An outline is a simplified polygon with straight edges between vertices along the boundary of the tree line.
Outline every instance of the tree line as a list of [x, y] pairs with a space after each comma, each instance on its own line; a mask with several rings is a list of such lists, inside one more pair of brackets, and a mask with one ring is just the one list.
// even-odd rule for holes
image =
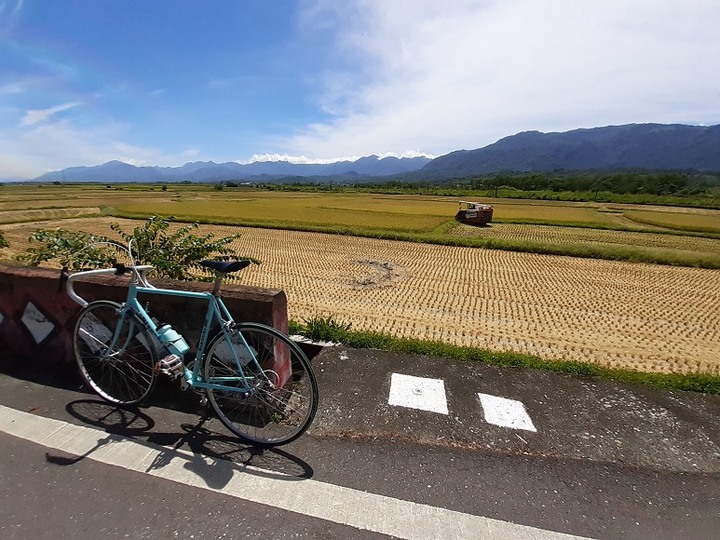
[[505, 187], [526, 191], [534, 191], [607, 192], [621, 194], [639, 194], [689, 196], [709, 194], [713, 191], [720, 189], [720, 175], [703, 174], [680, 172], [606, 172], [601, 173], [567, 174], [535, 173], [525, 174], [499, 174], [469, 179], [472, 189], [490, 190]]

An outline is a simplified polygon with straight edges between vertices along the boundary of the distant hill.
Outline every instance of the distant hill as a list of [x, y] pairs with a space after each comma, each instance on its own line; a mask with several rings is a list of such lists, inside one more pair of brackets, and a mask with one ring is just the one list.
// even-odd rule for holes
[[73, 182], [176, 182], [180, 181], [207, 182], [232, 181], [254, 181], [270, 182], [291, 177], [297, 178], [322, 177], [351, 177], [356, 179], [400, 174], [420, 169], [431, 160], [425, 157], [405, 158], [388, 157], [382, 158], [373, 155], [353, 161], [344, 161], [327, 164], [295, 164], [285, 161], [255, 162], [249, 164], [202, 162], [188, 163], [180, 167], [138, 167], [118, 161], [111, 161], [102, 165], [91, 167], [74, 167], [47, 173], [33, 180], [43, 182], [64, 181]]
[[199, 182], [244, 181], [263, 183], [297, 181], [319, 182], [338, 181], [346, 182], [379, 181], [392, 179], [423, 180], [466, 177], [499, 172], [535, 172], [638, 169], [651, 170], [705, 171], [720, 172], [720, 125], [708, 127], [698, 126], [654, 124], [632, 124], [575, 130], [559, 133], [524, 132], [504, 138], [480, 149], [456, 151], [431, 160], [424, 157], [404, 158], [369, 156], [353, 161], [345, 161], [326, 164], [294, 164], [286, 161], [254, 162], [250, 164], [202, 162], [188, 163], [180, 167], [136, 167], [116, 160], [96, 167], [75, 167], [44, 174], [34, 180], [44, 182], [60, 181], [77, 182], [171, 182], [188, 181]]
[[495, 143], [476, 150], [461, 150], [436, 158], [426, 165], [417, 173], [417, 177], [461, 177], [498, 172], [536, 172], [566, 170], [630, 169], [720, 171], [720, 125], [710, 127], [678, 125], [644, 124], [633, 124], [589, 129], [579, 129], [561, 133], [543, 133], [536, 131], [523, 132], [500, 140]]

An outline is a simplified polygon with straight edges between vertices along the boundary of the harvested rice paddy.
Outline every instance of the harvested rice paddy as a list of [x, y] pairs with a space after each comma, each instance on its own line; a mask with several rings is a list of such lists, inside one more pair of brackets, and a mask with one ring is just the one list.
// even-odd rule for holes
[[[234, 246], [240, 254], [257, 257], [263, 264], [246, 269], [240, 276], [242, 284], [286, 290], [291, 318], [300, 320], [322, 313], [353, 324], [353, 329], [377, 331], [405, 338], [437, 340], [453, 344], [530, 354], [551, 360], [577, 360], [608, 367], [659, 373], [720, 373], [720, 271], [447, 246], [305, 232], [212, 225], [201, 225], [200, 232], [223, 236], [242, 232]], [[107, 218], [90, 221], [78, 219], [47, 222], [48, 227], [60, 226], [85, 231], [91, 223], [95, 232], [107, 233], [111, 222], [121, 222], [129, 231], [137, 222]], [[33, 229], [29, 223], [3, 227], [7, 241], [21, 243]]]

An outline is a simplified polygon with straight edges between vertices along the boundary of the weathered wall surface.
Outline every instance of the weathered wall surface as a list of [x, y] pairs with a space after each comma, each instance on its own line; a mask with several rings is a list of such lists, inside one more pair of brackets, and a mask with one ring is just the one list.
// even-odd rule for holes
[[[46, 369], [62, 368], [73, 361], [71, 338], [75, 319], [80, 307], [69, 298], [60, 284], [58, 270], [0, 265], [0, 366]], [[223, 299], [236, 320], [262, 322], [286, 333], [288, 326], [287, 298], [283, 290], [230, 285], [224, 285]], [[186, 358], [190, 358], [198, 340], [206, 309], [206, 302], [175, 297], [149, 295], [140, 298], [144, 305], [148, 300], [150, 314], [162, 322], [171, 324], [193, 348]], [[93, 278], [75, 282], [75, 291], [86, 300], [107, 299], [121, 302], [126, 298], [128, 277], [110, 277]], [[155, 286], [197, 291], [209, 291], [211, 284], [156, 279], [151, 281]]]

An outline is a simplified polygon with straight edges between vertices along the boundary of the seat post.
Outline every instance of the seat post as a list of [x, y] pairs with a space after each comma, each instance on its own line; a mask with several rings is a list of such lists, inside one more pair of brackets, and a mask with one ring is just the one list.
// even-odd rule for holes
[[226, 274], [218, 271], [215, 272], [215, 276], [214, 285], [212, 291], [211, 291], [214, 296], [220, 296], [220, 289], [222, 281], [224, 278]]

